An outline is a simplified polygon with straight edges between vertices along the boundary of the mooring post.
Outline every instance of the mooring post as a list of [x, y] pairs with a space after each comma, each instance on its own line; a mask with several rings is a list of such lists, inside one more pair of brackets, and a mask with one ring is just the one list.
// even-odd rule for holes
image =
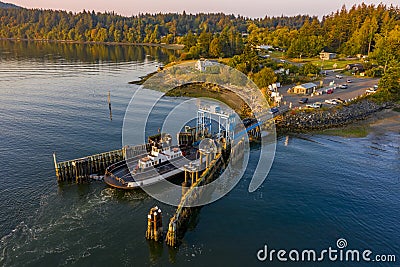
[[187, 184], [187, 170], [186, 165], [184, 171], [185, 169], [185, 182], [183, 183]]
[[66, 173], [66, 180], [69, 181], [71, 179], [72, 175], [71, 163], [69, 162], [67, 162], [66, 167], [67, 172]]
[[162, 217], [161, 210], [159, 209], [155, 212], [154, 213], [154, 240], [158, 242], [162, 236]]
[[172, 247], [175, 247], [177, 242], [176, 231], [176, 219], [175, 214], [170, 220], [168, 231], [166, 239], [167, 246], [168, 245]]
[[209, 166], [210, 162], [209, 155], [210, 157], [210, 152], [207, 151], [205, 154], [206, 154], [206, 170]]
[[148, 214], [148, 224], [146, 234], [146, 239], [151, 240], [153, 239], [152, 222], [152, 215]]
[[73, 164], [75, 171], [75, 182], [78, 183], [79, 183], [79, 181], [81, 173], [80, 166], [81, 168], [79, 161], [75, 161], [71, 164]]
[[202, 158], [203, 154], [201, 149], [199, 150], [200, 156], [200, 168], [202, 168], [203, 160], [203, 156]]
[[76, 175], [76, 183], [79, 183], [80, 176], [81, 174], [80, 163], [78, 160], [76, 163], [75, 161]]
[[110, 119], [112, 122], [112, 114], [111, 99], [111, 94], [109, 90], [108, 95], [108, 103], [109, 107]]
[[157, 208], [159, 207], [155, 207], [151, 209], [150, 210], [150, 211], [147, 217], [148, 217], [148, 225], [146, 233], [146, 239], [151, 240], [159, 241], [162, 237], [163, 228], [162, 225], [162, 214], [161, 209]]
[[58, 181], [60, 181], [59, 169], [57, 163], [56, 157], [56, 153], [54, 151], [53, 156], [54, 163], [56, 174]]
[[190, 184], [186, 182], [183, 182], [182, 185], [182, 197], [186, 194], [189, 188]]

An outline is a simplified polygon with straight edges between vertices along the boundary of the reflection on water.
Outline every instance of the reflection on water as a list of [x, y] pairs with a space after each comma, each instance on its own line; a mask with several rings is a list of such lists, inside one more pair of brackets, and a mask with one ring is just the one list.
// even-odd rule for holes
[[9, 60], [13, 59], [22, 60], [58, 62], [63, 61], [95, 63], [104, 62], [116, 63], [136, 61], [140, 62], [144, 62], [152, 60], [159, 62], [165, 62], [174, 57], [179, 57], [180, 50], [169, 50], [164, 48], [148, 46], [122, 45], [77, 44], [42, 42], [14, 41], [0, 40], [0, 56], [1, 60]]

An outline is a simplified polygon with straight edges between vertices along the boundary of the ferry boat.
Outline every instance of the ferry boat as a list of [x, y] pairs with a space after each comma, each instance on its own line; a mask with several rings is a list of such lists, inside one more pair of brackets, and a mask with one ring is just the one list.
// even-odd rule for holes
[[111, 187], [122, 189], [135, 189], [139, 187], [152, 185], [160, 181], [160, 179], [169, 179], [181, 174], [184, 172], [183, 167], [188, 161], [196, 158], [196, 152], [194, 148], [185, 146], [180, 148], [178, 145], [174, 146], [171, 145], [171, 136], [164, 134], [156, 136], [158, 138], [149, 138], [149, 147], [151, 147], [150, 151], [134, 157], [112, 165], [107, 168], [104, 178], [104, 182]]

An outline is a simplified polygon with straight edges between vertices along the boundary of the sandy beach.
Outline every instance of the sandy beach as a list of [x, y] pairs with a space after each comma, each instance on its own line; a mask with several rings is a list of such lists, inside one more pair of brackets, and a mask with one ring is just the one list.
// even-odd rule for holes
[[396, 111], [392, 109], [387, 109], [380, 112], [378, 112], [371, 118], [366, 121], [369, 125], [371, 133], [380, 134], [382, 134], [389, 131], [392, 132], [400, 133], [400, 112]]

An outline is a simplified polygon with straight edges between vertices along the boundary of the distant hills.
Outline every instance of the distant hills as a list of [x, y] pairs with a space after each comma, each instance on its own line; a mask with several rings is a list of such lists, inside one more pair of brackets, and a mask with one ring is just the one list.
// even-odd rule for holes
[[21, 7], [11, 3], [5, 3], [0, 1], [0, 8], [21, 8]]

